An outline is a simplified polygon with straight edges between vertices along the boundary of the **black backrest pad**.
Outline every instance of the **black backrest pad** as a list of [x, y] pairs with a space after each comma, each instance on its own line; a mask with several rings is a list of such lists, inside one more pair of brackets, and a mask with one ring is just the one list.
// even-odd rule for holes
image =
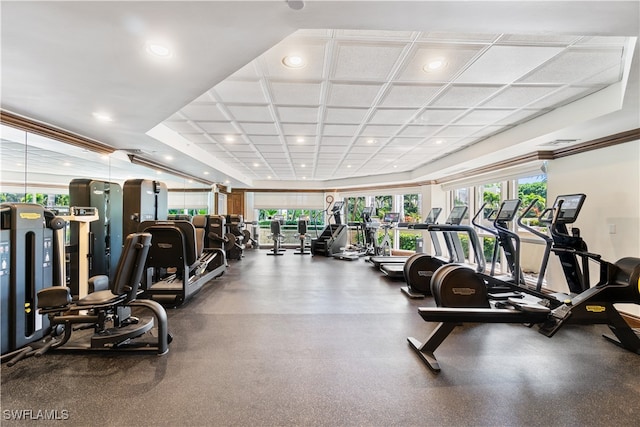
[[150, 233], [132, 233], [127, 236], [125, 240], [123, 249], [112, 281], [110, 287], [111, 292], [116, 295], [120, 295], [125, 293], [129, 293], [129, 299], [135, 298], [142, 276], [146, 259], [150, 248], [152, 236]]
[[[150, 251], [148, 265], [156, 267], [182, 267], [182, 259], [189, 266], [193, 264], [197, 259], [196, 236], [195, 228], [192, 223], [185, 221], [178, 220], [174, 221], [146, 221], [140, 224], [141, 229], [153, 235], [152, 246]], [[169, 263], [162, 266], [160, 259], [164, 260]], [[173, 260], [169, 259], [173, 256]]]

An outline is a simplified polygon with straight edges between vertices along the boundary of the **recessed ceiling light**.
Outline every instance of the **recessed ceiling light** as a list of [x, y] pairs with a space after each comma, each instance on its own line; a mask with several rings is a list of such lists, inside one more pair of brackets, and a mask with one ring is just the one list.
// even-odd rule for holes
[[393, 165], [393, 168], [397, 168], [399, 166], [397, 165]]
[[349, 165], [347, 165], [347, 168], [351, 168], [352, 167], [349, 163]]
[[157, 42], [147, 42], [146, 47], [146, 51], [150, 54], [156, 57], [161, 58], [169, 58], [172, 56], [172, 52], [170, 48], [166, 44]]
[[445, 141], [441, 140], [436, 140], [435, 143], [437, 144], [441, 144]]
[[225, 184], [229, 184], [230, 182], [230, 180], [225, 180]]
[[302, 179], [305, 180], [306, 180], [306, 176], [303, 176]]
[[289, 68], [295, 68], [293, 69], [305, 67], [305, 64], [304, 60], [301, 56], [295, 55], [288, 55], [290, 56], [285, 56], [282, 60], [283, 65], [284, 65]]
[[269, 175], [268, 177], [267, 175], [267, 179], [271, 179], [273, 178]]
[[368, 139], [366, 142], [369, 144], [374, 144], [378, 142], [376, 139]]
[[207, 171], [202, 172], [205, 174], [203, 175], [209, 175], [209, 172]]
[[447, 63], [445, 59], [443, 58], [433, 58], [428, 62], [424, 65], [423, 70], [424, 71], [428, 73], [430, 72], [434, 72], [440, 70], [445, 67], [446, 67]]
[[193, 183], [193, 180], [189, 179], [188, 182], [189, 183]]
[[304, 8], [305, 4], [303, 0], [287, 0], [287, 3], [290, 9], [291, 8], [293, 10], [300, 10]]
[[259, 167], [260, 166], [259, 163], [253, 163], [254, 168], [255, 167]]
[[306, 167], [306, 164], [301, 164], [301, 167], [304, 168]]
[[166, 159], [164, 160], [171, 161], [173, 160], [173, 157], [169, 155], [167, 155], [163, 157]]
[[71, 166], [71, 163], [67, 162], [66, 162], [65, 163], [64, 161], [63, 166], [68, 166], [66, 167]]
[[113, 118], [109, 115], [105, 113], [101, 112], [93, 112], [92, 114], [95, 119], [102, 122], [112, 122], [113, 120]]
[[227, 136], [224, 138], [226, 142], [233, 142], [235, 141], [235, 137], [231, 136]]
[[296, 142], [300, 143], [304, 143], [305, 142], [305, 138], [301, 137], [298, 137], [296, 140]]

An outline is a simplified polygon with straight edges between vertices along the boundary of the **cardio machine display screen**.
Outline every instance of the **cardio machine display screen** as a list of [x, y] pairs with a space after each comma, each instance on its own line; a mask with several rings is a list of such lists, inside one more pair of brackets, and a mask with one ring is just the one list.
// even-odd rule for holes
[[515, 216], [519, 206], [521, 202], [517, 199], [512, 200], [508, 200], [504, 201], [499, 212], [497, 216], [497, 220], [502, 221], [512, 221]]
[[447, 224], [455, 225], [459, 225], [464, 217], [467, 211], [467, 207], [465, 206], [455, 206], [451, 211], [448, 218], [447, 217]]
[[435, 224], [436, 221], [440, 214], [442, 210], [441, 208], [432, 208], [426, 218], [424, 222], [428, 224]]
[[387, 213], [384, 215], [383, 222], [390, 223], [397, 223], [399, 220], [399, 213], [395, 212], [396, 213]]
[[586, 197], [584, 194], [575, 194], [573, 195], [568, 195], [558, 196], [555, 203], [555, 206], [558, 206], [560, 201], [562, 201], [562, 205], [558, 214], [558, 219], [565, 223], [571, 223], [576, 220], [583, 203]]

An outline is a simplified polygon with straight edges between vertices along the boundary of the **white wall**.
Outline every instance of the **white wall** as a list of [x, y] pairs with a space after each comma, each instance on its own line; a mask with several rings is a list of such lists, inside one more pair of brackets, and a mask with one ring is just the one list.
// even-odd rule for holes
[[[548, 162], [548, 203], [552, 204], [558, 194], [585, 193], [587, 197], [577, 222], [573, 225], [578, 227], [591, 252], [601, 254], [605, 260], [613, 262], [623, 257], [640, 257], [640, 140], [555, 160]], [[548, 286], [555, 290], [562, 291], [567, 290], [560, 266], [556, 258], [552, 256], [547, 277]], [[640, 316], [639, 306], [628, 307], [624, 310]], [[597, 270], [591, 269], [592, 275], [597, 277]]]

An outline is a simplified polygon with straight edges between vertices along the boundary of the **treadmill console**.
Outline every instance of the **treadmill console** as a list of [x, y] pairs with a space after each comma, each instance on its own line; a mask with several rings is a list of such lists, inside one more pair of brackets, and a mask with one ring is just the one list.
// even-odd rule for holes
[[442, 210], [442, 208], [432, 208], [426, 218], [424, 222], [426, 224], [435, 224]]
[[468, 209], [466, 205], [460, 206], [455, 206], [451, 211], [445, 223], [449, 225], [460, 225], [466, 214]]

